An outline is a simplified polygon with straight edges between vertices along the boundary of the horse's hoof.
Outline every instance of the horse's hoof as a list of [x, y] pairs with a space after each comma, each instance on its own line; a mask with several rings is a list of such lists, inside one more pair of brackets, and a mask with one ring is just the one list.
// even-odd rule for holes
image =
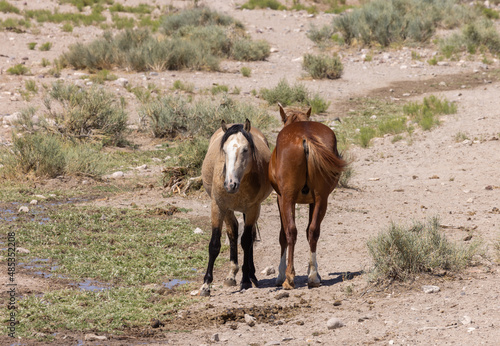
[[292, 290], [296, 287], [294, 287], [294, 282], [290, 283], [287, 281], [285, 281], [282, 286], [283, 286], [284, 291], [285, 290]]
[[237, 283], [235, 279], [230, 278], [226, 278], [224, 281], [224, 286], [227, 287], [232, 287], [237, 285]]
[[211, 292], [209, 287], [202, 287], [199, 292], [199, 295], [205, 297], [209, 297]]
[[283, 285], [284, 281], [283, 279], [277, 278], [275, 282], [275, 284], [277, 287], [281, 287]]
[[316, 288], [321, 286], [321, 282], [308, 282], [308, 288]]
[[242, 282], [240, 285], [240, 289], [243, 290], [249, 289], [252, 288], [252, 283], [250, 282]]

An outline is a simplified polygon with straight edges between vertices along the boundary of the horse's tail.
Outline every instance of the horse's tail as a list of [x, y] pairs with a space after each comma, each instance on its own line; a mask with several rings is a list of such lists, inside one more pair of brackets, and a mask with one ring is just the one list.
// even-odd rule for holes
[[316, 180], [320, 175], [323, 179], [332, 181], [339, 178], [340, 174], [345, 168], [347, 166], [347, 162], [343, 160], [337, 149], [337, 144], [335, 140], [333, 148], [327, 146], [321, 141], [313, 136], [304, 139], [303, 143], [307, 162], [306, 177], [307, 182]]

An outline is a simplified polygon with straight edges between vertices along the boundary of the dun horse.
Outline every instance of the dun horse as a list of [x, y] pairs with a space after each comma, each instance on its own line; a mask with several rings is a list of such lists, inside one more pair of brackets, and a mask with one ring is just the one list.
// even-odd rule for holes
[[248, 118], [244, 125], [236, 124], [229, 127], [222, 121], [221, 128], [217, 130], [211, 138], [208, 151], [202, 165], [202, 178], [204, 187], [211, 198], [211, 218], [212, 234], [209, 246], [209, 261], [203, 284], [200, 290], [200, 296], [210, 296], [210, 285], [213, 280], [213, 267], [221, 247], [221, 231], [225, 221], [230, 244], [230, 255], [231, 267], [229, 273], [224, 282], [224, 286], [236, 286], [235, 277], [239, 269], [238, 264], [238, 222], [233, 211], [243, 212], [244, 221], [244, 230], [240, 241], [244, 252], [242, 271], [241, 289], [246, 289], [258, 284], [253, 259], [253, 243], [255, 231], [255, 225], [259, 216], [261, 202], [271, 193], [272, 189], [268, 177], [268, 167], [271, 153], [266, 138], [257, 128], [251, 126]]
[[337, 185], [341, 173], [346, 163], [338, 154], [336, 137], [333, 131], [327, 126], [317, 122], [309, 121], [311, 109], [306, 113], [300, 112], [294, 112], [287, 115], [280, 104], [280, 113], [284, 126], [278, 135], [275, 148], [272, 154], [269, 166], [269, 177], [272, 185], [278, 195], [278, 204], [281, 222], [280, 240], [281, 250], [281, 259], [276, 284], [286, 289], [293, 289], [295, 285], [294, 252], [297, 236], [297, 230], [295, 222], [295, 204], [309, 204], [309, 220], [306, 233], [310, 248], [310, 256], [308, 268], [308, 287], [318, 287], [321, 282], [316, 259], [316, 252], [317, 244], [320, 234], [320, 226], [327, 209], [328, 197]]

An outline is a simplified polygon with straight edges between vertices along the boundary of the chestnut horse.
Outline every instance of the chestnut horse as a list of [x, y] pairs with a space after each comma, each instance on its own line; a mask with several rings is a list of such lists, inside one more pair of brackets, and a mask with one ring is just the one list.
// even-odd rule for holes
[[241, 239], [241, 244], [244, 254], [240, 289], [252, 288], [252, 284], [258, 286], [253, 259], [253, 243], [255, 232], [255, 225], [259, 216], [261, 203], [272, 191], [267, 172], [271, 153], [265, 136], [256, 128], [252, 126], [248, 118], [244, 124], [235, 124], [227, 127], [223, 120], [220, 128], [216, 131], [210, 141], [208, 150], [202, 166], [202, 178], [204, 187], [211, 198], [211, 218], [212, 234], [209, 246], [209, 261], [203, 284], [200, 290], [200, 296], [210, 296], [210, 285], [213, 280], [213, 267], [221, 247], [221, 232], [224, 221], [230, 243], [230, 256], [231, 266], [230, 271], [224, 282], [224, 286], [236, 286], [235, 277], [239, 269], [238, 264], [238, 222], [234, 214], [235, 211], [242, 212], [244, 220], [244, 229]]
[[[275, 148], [272, 153], [269, 168], [269, 177], [272, 185], [278, 195], [278, 204], [281, 222], [280, 240], [281, 250], [281, 259], [276, 284], [286, 289], [291, 289], [295, 288], [294, 249], [297, 237], [297, 230], [295, 222], [295, 204], [309, 204], [309, 220], [306, 233], [310, 248], [310, 256], [308, 270], [308, 287], [318, 287], [321, 282], [316, 259], [316, 252], [317, 244], [320, 234], [320, 225], [326, 213], [329, 195], [337, 185], [340, 175], [347, 163], [338, 154], [336, 137], [333, 131], [326, 125], [309, 120], [311, 113], [311, 109], [306, 113], [298, 111], [291, 112], [287, 115], [280, 104], [280, 113], [284, 126], [278, 135]], [[288, 263], [286, 251], [288, 247]]]

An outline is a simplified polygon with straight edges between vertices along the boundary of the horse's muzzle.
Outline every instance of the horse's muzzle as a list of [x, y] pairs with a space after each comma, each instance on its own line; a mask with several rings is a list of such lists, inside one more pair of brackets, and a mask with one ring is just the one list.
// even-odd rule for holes
[[240, 186], [241, 185], [237, 182], [230, 181], [229, 185], [225, 180], [224, 185], [224, 187], [227, 193], [232, 194], [238, 192]]

